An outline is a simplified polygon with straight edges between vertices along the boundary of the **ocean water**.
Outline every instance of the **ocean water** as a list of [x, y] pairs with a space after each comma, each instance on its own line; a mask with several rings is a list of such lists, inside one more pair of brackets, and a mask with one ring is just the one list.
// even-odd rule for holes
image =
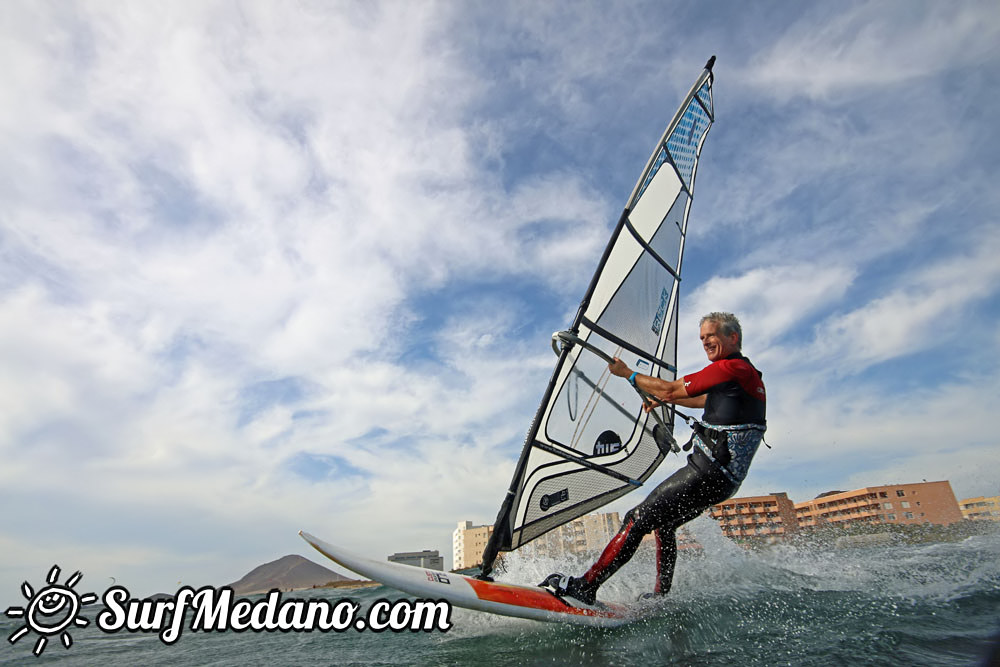
[[[54, 639], [37, 658], [32, 653], [34, 635], [0, 646], [0, 663], [19, 665], [65, 664], [70, 665], [513, 665], [987, 665], [1000, 629], [1000, 533], [970, 537], [961, 542], [835, 549], [830, 546], [778, 546], [748, 552], [722, 537], [713, 521], [701, 517], [692, 524], [695, 535], [704, 546], [703, 555], [682, 552], [672, 593], [658, 602], [632, 602], [652, 585], [653, 566], [648, 553], [641, 553], [601, 589], [602, 598], [636, 605], [637, 620], [616, 628], [596, 629], [517, 620], [455, 608], [449, 631], [427, 633], [354, 631], [320, 633], [186, 632], [174, 645], [164, 645], [154, 633], [102, 633], [92, 621], [88, 627], [70, 629], [73, 645], [67, 649]], [[514, 555], [504, 580], [535, 582], [555, 569], [577, 574], [588, 563], [542, 562]], [[367, 607], [380, 598], [399, 599], [407, 596], [391, 589], [382, 587], [321, 593], [333, 601], [348, 597]], [[0, 633], [5, 639], [24, 623], [0, 615]], [[93, 620], [97, 611], [81, 614]], [[313, 591], [296, 597], [317, 596]]]

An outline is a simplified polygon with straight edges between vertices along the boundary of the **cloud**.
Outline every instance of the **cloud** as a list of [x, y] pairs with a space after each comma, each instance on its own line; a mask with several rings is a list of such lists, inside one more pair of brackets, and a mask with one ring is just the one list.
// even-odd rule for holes
[[894, 289], [845, 314], [833, 316], [818, 326], [817, 337], [811, 358], [831, 363], [844, 371], [856, 371], [867, 366], [942, 344], [948, 338], [964, 338], [968, 327], [980, 325], [969, 312], [977, 303], [997, 293], [997, 280], [1000, 276], [1000, 270], [995, 260], [1000, 238], [994, 233], [978, 240], [977, 245], [966, 253], [956, 255], [916, 269], [908, 275], [901, 276], [900, 284]]
[[736, 276], [716, 276], [699, 286], [683, 303], [680, 325], [679, 358], [682, 368], [703, 363], [704, 355], [697, 337], [698, 323], [702, 316], [713, 311], [732, 311], [740, 319], [744, 332], [744, 349], [762, 364], [784, 366], [788, 361], [770, 351], [792, 336], [817, 313], [841, 301], [855, 277], [853, 269], [846, 267], [798, 264], [761, 266]]
[[800, 20], [777, 39], [769, 49], [760, 51], [749, 63], [741, 79], [744, 83], [785, 100], [795, 96], [830, 97], [848, 92], [854, 95], [869, 94], [878, 89], [941, 73], [956, 67], [973, 67], [996, 59], [1000, 20], [988, 2], [963, 3], [958, 5], [915, 5], [896, 1], [888, 4], [856, 3], [848, 7], [817, 6], [810, 9], [811, 20]]

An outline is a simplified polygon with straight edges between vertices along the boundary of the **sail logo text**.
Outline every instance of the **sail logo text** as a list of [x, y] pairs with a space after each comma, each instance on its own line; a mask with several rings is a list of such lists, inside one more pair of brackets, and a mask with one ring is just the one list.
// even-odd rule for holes
[[560, 504], [569, 500], [568, 488], [556, 492], [542, 496], [540, 502], [540, 507], [544, 512], [556, 505]]
[[651, 329], [658, 337], [661, 332], [670, 296], [670, 291], [664, 287], [661, 292], [659, 308], [654, 318]]

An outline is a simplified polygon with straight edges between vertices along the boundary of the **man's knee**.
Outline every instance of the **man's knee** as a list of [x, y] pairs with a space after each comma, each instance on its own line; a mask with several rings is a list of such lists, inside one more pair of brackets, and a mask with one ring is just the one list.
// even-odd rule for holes
[[633, 532], [641, 536], [648, 534], [658, 528], [654, 520], [655, 513], [642, 505], [640, 505], [628, 511], [623, 520], [623, 529]]

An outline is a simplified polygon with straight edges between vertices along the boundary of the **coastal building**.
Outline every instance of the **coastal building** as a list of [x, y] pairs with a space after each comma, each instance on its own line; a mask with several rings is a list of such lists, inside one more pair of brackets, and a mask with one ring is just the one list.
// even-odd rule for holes
[[709, 516], [719, 522], [723, 534], [732, 538], [765, 538], [784, 535], [797, 532], [799, 527], [794, 504], [784, 492], [776, 492], [768, 495], [732, 498], [710, 508]]
[[961, 522], [962, 514], [948, 480], [907, 484], [875, 486], [849, 491], [832, 491], [822, 494], [815, 499], [795, 504], [795, 512], [800, 528], [809, 529], [825, 526], [869, 522], [909, 525], [926, 523], [944, 525]]
[[534, 555], [557, 558], [569, 555], [583, 555], [602, 550], [617, 532], [622, 524], [617, 512], [584, 515], [552, 530], [530, 543]]
[[424, 550], [419, 552], [400, 552], [387, 557], [387, 561], [436, 570], [444, 570], [444, 561], [437, 550]]
[[[533, 555], [557, 558], [570, 554], [585, 554], [603, 549], [617, 532], [621, 524], [618, 512], [586, 515], [555, 528], [525, 546]], [[475, 525], [470, 521], [460, 521], [453, 534], [453, 569], [458, 570], [480, 566], [482, 555], [493, 529], [492, 525]]]
[[493, 529], [493, 525], [475, 525], [470, 521], [460, 521], [453, 533], [453, 569], [458, 570], [476, 567], [481, 564], [481, 558]]
[[973, 520], [985, 520], [1000, 521], [1000, 496], [992, 497], [977, 497], [964, 499], [959, 502], [959, 507], [962, 514], [963, 518]]

